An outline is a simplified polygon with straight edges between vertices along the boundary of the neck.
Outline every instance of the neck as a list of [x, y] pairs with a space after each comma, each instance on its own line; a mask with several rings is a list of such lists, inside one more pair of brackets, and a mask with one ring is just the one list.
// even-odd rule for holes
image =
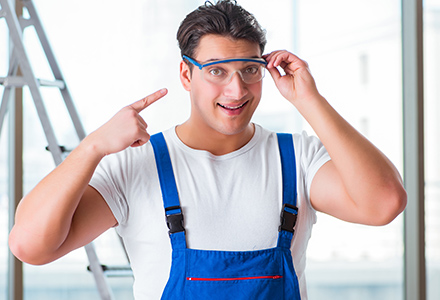
[[239, 133], [231, 135], [224, 134], [211, 128], [202, 128], [198, 126], [194, 126], [189, 120], [184, 123], [176, 127], [176, 131], [177, 135], [182, 142], [189, 147], [194, 149], [207, 151], [217, 156], [230, 153], [239, 149], [248, 143], [253, 137], [255, 130], [255, 126], [251, 123], [243, 130]]

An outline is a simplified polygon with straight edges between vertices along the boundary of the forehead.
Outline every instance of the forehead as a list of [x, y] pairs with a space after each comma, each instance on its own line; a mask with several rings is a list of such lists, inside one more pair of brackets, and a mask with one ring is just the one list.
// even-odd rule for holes
[[261, 57], [260, 48], [258, 43], [254, 43], [243, 39], [238, 40], [218, 35], [209, 34], [202, 37], [197, 48], [196, 47], [195, 60], [205, 62], [211, 60], [215, 60], [233, 58]]

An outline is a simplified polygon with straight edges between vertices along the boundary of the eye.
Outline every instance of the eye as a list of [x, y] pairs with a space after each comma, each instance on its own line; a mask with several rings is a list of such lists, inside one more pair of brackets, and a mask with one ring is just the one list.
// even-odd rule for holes
[[254, 74], [258, 73], [259, 67], [254, 65], [250, 66], [249, 66], [244, 69], [244, 73], [250, 74]]
[[209, 74], [212, 76], [217, 77], [224, 75], [225, 71], [219, 68], [213, 68], [209, 70]]

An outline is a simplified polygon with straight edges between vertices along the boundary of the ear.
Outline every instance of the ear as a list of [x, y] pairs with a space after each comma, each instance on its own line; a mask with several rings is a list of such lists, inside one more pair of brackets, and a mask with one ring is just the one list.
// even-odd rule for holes
[[186, 63], [182, 60], [180, 64], [180, 79], [183, 86], [185, 90], [190, 91], [191, 91], [191, 75], [189, 67]]

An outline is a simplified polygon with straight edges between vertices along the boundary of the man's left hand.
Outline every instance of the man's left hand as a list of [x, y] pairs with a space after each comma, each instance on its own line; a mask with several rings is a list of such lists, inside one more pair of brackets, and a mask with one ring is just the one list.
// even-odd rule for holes
[[[268, 63], [266, 67], [274, 80], [277, 87], [281, 94], [294, 105], [296, 105], [298, 101], [306, 101], [311, 97], [315, 97], [320, 96], [315, 84], [315, 82], [311, 74], [307, 63], [288, 51], [284, 50], [278, 50], [265, 55], [263, 57]], [[277, 67], [283, 69], [285, 74], [281, 74], [279, 69]]]

